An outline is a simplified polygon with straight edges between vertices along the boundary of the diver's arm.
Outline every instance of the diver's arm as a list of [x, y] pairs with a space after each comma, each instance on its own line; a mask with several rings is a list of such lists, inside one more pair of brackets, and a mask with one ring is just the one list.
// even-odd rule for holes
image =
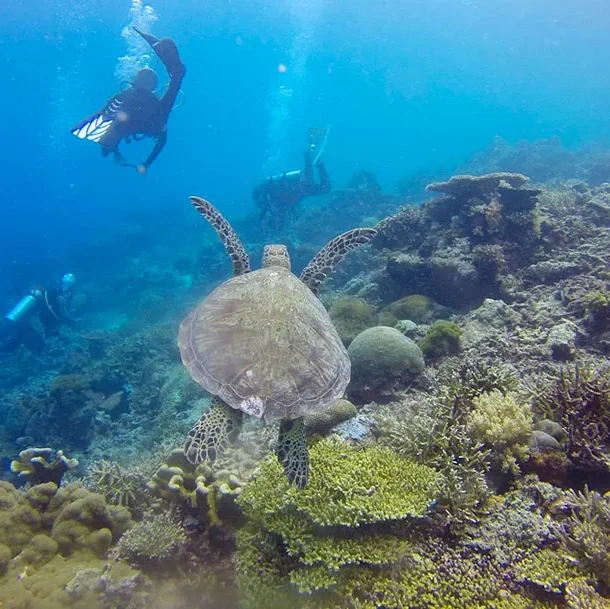
[[164, 129], [156, 138], [156, 142], [153, 149], [148, 157], [142, 165], [138, 166], [138, 171], [141, 173], [145, 173], [148, 168], [154, 161], [158, 156], [162, 150], [166, 143], [167, 139], [167, 129]]

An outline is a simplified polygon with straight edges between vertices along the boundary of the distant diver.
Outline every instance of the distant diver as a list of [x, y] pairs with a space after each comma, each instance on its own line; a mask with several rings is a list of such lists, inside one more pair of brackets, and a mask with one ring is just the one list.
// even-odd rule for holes
[[[10, 352], [15, 350], [22, 344], [34, 353], [39, 354], [44, 349], [44, 338], [58, 335], [60, 326], [65, 323], [73, 323], [70, 312], [75, 276], [70, 273], [65, 273], [59, 282], [54, 282], [43, 288], [34, 289], [20, 300], [4, 317], [0, 322], [0, 352]], [[33, 316], [38, 318], [43, 329], [43, 336], [31, 325], [30, 320]]]
[[[143, 175], [161, 152], [167, 140], [167, 121], [181, 87], [187, 69], [180, 59], [176, 44], [169, 38], [159, 39], [132, 26], [135, 31], [147, 41], [165, 66], [170, 78], [169, 85], [163, 97], [159, 98], [153, 91], [158, 82], [157, 74], [151, 68], [144, 68], [138, 71], [129, 88], [110, 98], [104, 107], [78, 124], [70, 131], [78, 137], [99, 143], [102, 147], [102, 157], [113, 153], [116, 162], [123, 166], [135, 168]], [[140, 140], [146, 137], [150, 137], [156, 140], [153, 150], [145, 161], [137, 166], [126, 162], [119, 149], [119, 143], [123, 139], [128, 143], [132, 140]]]
[[[260, 209], [260, 217], [262, 224], [270, 224], [271, 229], [282, 230], [288, 215], [294, 216], [298, 205], [303, 198], [310, 196], [315, 196], [327, 193], [331, 190], [331, 182], [321, 158], [329, 129], [321, 130], [310, 130], [310, 145], [304, 154], [304, 169], [269, 177], [268, 180], [255, 187], [252, 193], [253, 201]], [[314, 182], [314, 165], [318, 171], [319, 183]], [[315, 139], [321, 132], [323, 136], [321, 144], [317, 145]]]

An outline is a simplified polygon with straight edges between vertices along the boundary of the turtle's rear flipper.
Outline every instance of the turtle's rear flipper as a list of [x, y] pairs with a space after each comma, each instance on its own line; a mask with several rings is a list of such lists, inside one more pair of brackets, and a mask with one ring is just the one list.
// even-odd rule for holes
[[358, 228], [346, 232], [336, 237], [324, 246], [302, 271], [300, 278], [312, 291], [317, 297], [321, 285], [325, 278], [327, 273], [339, 262], [343, 259], [348, 252], [370, 242], [377, 234], [376, 230], [368, 228]]
[[218, 455], [222, 453], [238, 436], [241, 428], [242, 418], [242, 412], [231, 408], [218, 398], [214, 396], [209, 408], [196, 423], [188, 434], [184, 449], [184, 453], [188, 461], [193, 464], [198, 464], [204, 462], [214, 462]]
[[284, 470], [289, 482], [302, 489], [306, 486], [308, 477], [309, 463], [309, 455], [306, 440], [305, 427], [303, 417], [298, 419], [282, 421], [279, 433], [276, 450], [277, 457]]

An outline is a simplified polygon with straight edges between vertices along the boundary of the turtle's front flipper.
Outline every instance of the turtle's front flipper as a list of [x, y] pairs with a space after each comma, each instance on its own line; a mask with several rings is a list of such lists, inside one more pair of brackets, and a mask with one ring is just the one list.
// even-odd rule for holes
[[277, 457], [284, 470], [289, 482], [295, 484], [299, 489], [303, 489], [307, 484], [309, 465], [309, 456], [306, 439], [304, 419], [302, 417], [297, 419], [282, 421], [279, 433], [276, 450]]
[[317, 255], [313, 258], [301, 273], [300, 278], [311, 290], [316, 295], [318, 295], [320, 287], [327, 274], [337, 263], [341, 261], [348, 252], [362, 245], [369, 243], [377, 234], [377, 230], [366, 228], [360, 228], [351, 230], [333, 239], [319, 251]]
[[234, 276], [251, 272], [249, 258], [237, 235], [229, 223], [215, 207], [207, 201], [199, 197], [191, 196], [190, 198], [191, 202], [197, 211], [206, 218], [213, 227], [219, 236], [223, 244], [233, 263]]
[[235, 441], [240, 432], [242, 420], [242, 412], [231, 408], [219, 398], [213, 397], [210, 406], [189, 432], [184, 449], [184, 453], [188, 461], [193, 464], [198, 464], [204, 462], [214, 462], [217, 456], [227, 448], [231, 442]]

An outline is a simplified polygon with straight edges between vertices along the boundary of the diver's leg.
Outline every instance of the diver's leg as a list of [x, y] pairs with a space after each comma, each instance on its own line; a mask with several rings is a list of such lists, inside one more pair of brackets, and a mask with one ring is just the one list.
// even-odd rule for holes
[[319, 194], [328, 193], [331, 189], [331, 182], [323, 162], [319, 160], [316, 165], [317, 171], [318, 169], [319, 181], [320, 181], [318, 189]]
[[311, 185], [314, 181], [313, 163], [312, 158], [312, 154], [310, 150], [309, 150], [304, 153], [304, 168], [301, 177], [301, 181]]
[[178, 50], [176, 45], [172, 39], [168, 38], [159, 39], [152, 35], [143, 32], [134, 26], [132, 26], [135, 31], [146, 40], [163, 63], [170, 77], [176, 78], [180, 78], [184, 75], [185, 67], [180, 58]]

